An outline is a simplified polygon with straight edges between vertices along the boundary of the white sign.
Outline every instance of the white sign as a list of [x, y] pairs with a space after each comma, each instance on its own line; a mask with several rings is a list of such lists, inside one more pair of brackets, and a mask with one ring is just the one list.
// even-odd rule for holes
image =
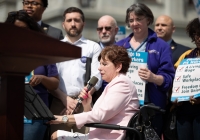
[[200, 73], [199, 75], [200, 69], [200, 58], [190, 58], [182, 60], [176, 71], [174, 80], [173, 85], [173, 87], [171, 101], [175, 101], [177, 99], [178, 102], [183, 101], [188, 101], [190, 100], [190, 96], [194, 96], [194, 98], [200, 97]]
[[133, 82], [136, 87], [139, 100], [140, 104], [140, 105], [144, 105], [145, 93], [146, 81], [144, 81], [140, 78], [138, 74], [138, 70], [141, 68], [146, 68], [147, 66], [147, 59], [148, 53], [146, 52], [135, 52], [131, 50], [133, 49], [127, 49], [128, 53], [132, 60], [130, 66], [128, 70], [127, 75]]

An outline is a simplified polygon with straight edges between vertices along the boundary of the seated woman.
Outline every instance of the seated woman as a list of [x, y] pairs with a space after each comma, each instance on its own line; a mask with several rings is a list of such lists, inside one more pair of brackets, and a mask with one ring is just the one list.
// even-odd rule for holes
[[[90, 123], [101, 123], [114, 124], [118, 125], [127, 126], [128, 123], [131, 117], [137, 112], [139, 107], [139, 103], [136, 89], [132, 81], [125, 75], [129, 67], [131, 61], [125, 48], [113, 45], [115, 46], [111, 46], [104, 48], [98, 58], [100, 65], [99, 70], [101, 74], [103, 80], [109, 83], [104, 90], [102, 94], [98, 99], [92, 109], [91, 105], [92, 99], [90, 92], [87, 93], [87, 88], [85, 88], [81, 91], [80, 96], [84, 99], [82, 103], [84, 108], [84, 112], [79, 114], [70, 115], [64, 116], [55, 116], [57, 119], [50, 122], [50, 124], [57, 124], [66, 122], [67, 123], [75, 123], [79, 129], [85, 124]], [[116, 139], [120, 140], [124, 138], [125, 134], [125, 130], [113, 130], [94, 128], [90, 128], [90, 131], [88, 135], [80, 135], [76, 138], [78, 139], [82, 137], [85, 139]], [[52, 139], [55, 140], [55, 139], [62, 140], [72, 137], [70, 132], [59, 130], [52, 134]], [[62, 119], [65, 118], [65, 121]]]
[[[52, 64], [48, 65], [40, 66], [33, 70], [33, 74], [30, 80], [29, 84], [33, 87], [36, 92], [44, 102], [48, 107], [49, 105], [49, 103], [48, 98], [49, 94], [48, 90], [54, 90], [58, 88], [59, 81], [58, 77], [58, 73], [57, 68], [55, 64]], [[37, 32], [44, 33], [42, 29], [40, 27], [25, 11], [21, 10], [19, 11], [17, 11], [9, 12], [6, 20], [5, 23], [12, 24], [19, 27], [24, 28], [26, 28]], [[35, 140], [37, 137], [37, 140], [43, 140], [44, 135], [46, 130], [46, 125], [43, 125], [43, 120], [32, 120], [32, 123], [24, 124], [24, 140]]]

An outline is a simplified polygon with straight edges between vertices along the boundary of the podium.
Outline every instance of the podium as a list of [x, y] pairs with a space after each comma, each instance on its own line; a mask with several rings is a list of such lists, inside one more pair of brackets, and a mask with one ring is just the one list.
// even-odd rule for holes
[[81, 57], [81, 48], [75, 46], [70, 44], [59, 41], [46, 35], [29, 30], [14, 26], [15, 25], [9, 25], [4, 23], [0, 23], [0, 74], [1, 78], [0, 101], [0, 140], [12, 140], [10, 139], [18, 140], [22, 140], [23, 138], [24, 99], [25, 87], [24, 80], [26, 75], [29, 75], [30, 71], [41, 65], [50, 64], [63, 61], [75, 59]]

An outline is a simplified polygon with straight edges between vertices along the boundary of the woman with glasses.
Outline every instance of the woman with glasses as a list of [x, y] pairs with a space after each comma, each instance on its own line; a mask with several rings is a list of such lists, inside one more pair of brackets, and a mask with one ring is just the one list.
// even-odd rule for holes
[[[177, 106], [177, 129], [178, 139], [181, 140], [188, 140], [186, 139], [195, 140], [200, 140], [200, 132], [199, 134], [200, 126], [200, 98], [193, 98], [193, 96], [191, 96], [189, 101], [180, 102], [179, 104], [175, 103]], [[186, 51], [185, 53], [181, 55], [181, 56], [175, 65], [176, 69], [177, 68], [181, 61], [186, 58], [199, 58], [200, 56], [200, 22], [198, 18], [196, 18], [189, 22], [189, 23], [186, 28], [186, 31], [189, 36], [196, 46], [196, 48], [191, 50]]]
[[[148, 52], [147, 63], [147, 68], [140, 68], [138, 72], [139, 77], [146, 82], [145, 95], [145, 103], [153, 103], [157, 106], [159, 106], [165, 110], [167, 99], [167, 93], [172, 85], [175, 71], [172, 62], [170, 46], [166, 42], [161, 39], [157, 37], [156, 33], [148, 27], [154, 22], [154, 17], [152, 12], [145, 4], [137, 3], [132, 5], [127, 9], [125, 21], [127, 25], [133, 32], [127, 37], [123, 39], [116, 43], [116, 44], [120, 46], [124, 46], [127, 50], [133, 52], [133, 53], [138, 52]], [[152, 125], [159, 136], [161, 136], [163, 124], [162, 114], [157, 114], [152, 121]]]
[[[49, 94], [48, 90], [54, 90], [58, 88], [59, 81], [58, 76], [57, 68], [55, 64], [51, 64], [49, 65], [39, 66], [31, 72], [32, 74], [32, 76], [29, 83], [33, 87], [35, 91], [40, 97], [47, 106], [49, 105], [49, 103], [48, 98]], [[39, 26], [25, 11], [21, 10], [19, 11], [14, 11], [9, 13], [5, 23], [12, 24], [19, 27], [23, 28], [27, 28], [27, 29], [42, 33], [44, 33], [42, 29]], [[24, 126], [24, 140], [43, 140], [44, 135], [46, 130], [46, 125], [43, 125], [43, 120], [33, 120], [28, 122], [31, 122], [29, 123], [25, 123]]]

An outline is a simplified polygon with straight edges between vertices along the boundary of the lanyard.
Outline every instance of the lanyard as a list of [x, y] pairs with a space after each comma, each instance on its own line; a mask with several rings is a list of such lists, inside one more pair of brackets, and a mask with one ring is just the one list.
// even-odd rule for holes
[[136, 50], [134, 50], [130, 43], [129, 41], [129, 43], [131, 47], [131, 50], [136, 52], [137, 51], [142, 47], [147, 40], [147, 37], [140, 45]]

